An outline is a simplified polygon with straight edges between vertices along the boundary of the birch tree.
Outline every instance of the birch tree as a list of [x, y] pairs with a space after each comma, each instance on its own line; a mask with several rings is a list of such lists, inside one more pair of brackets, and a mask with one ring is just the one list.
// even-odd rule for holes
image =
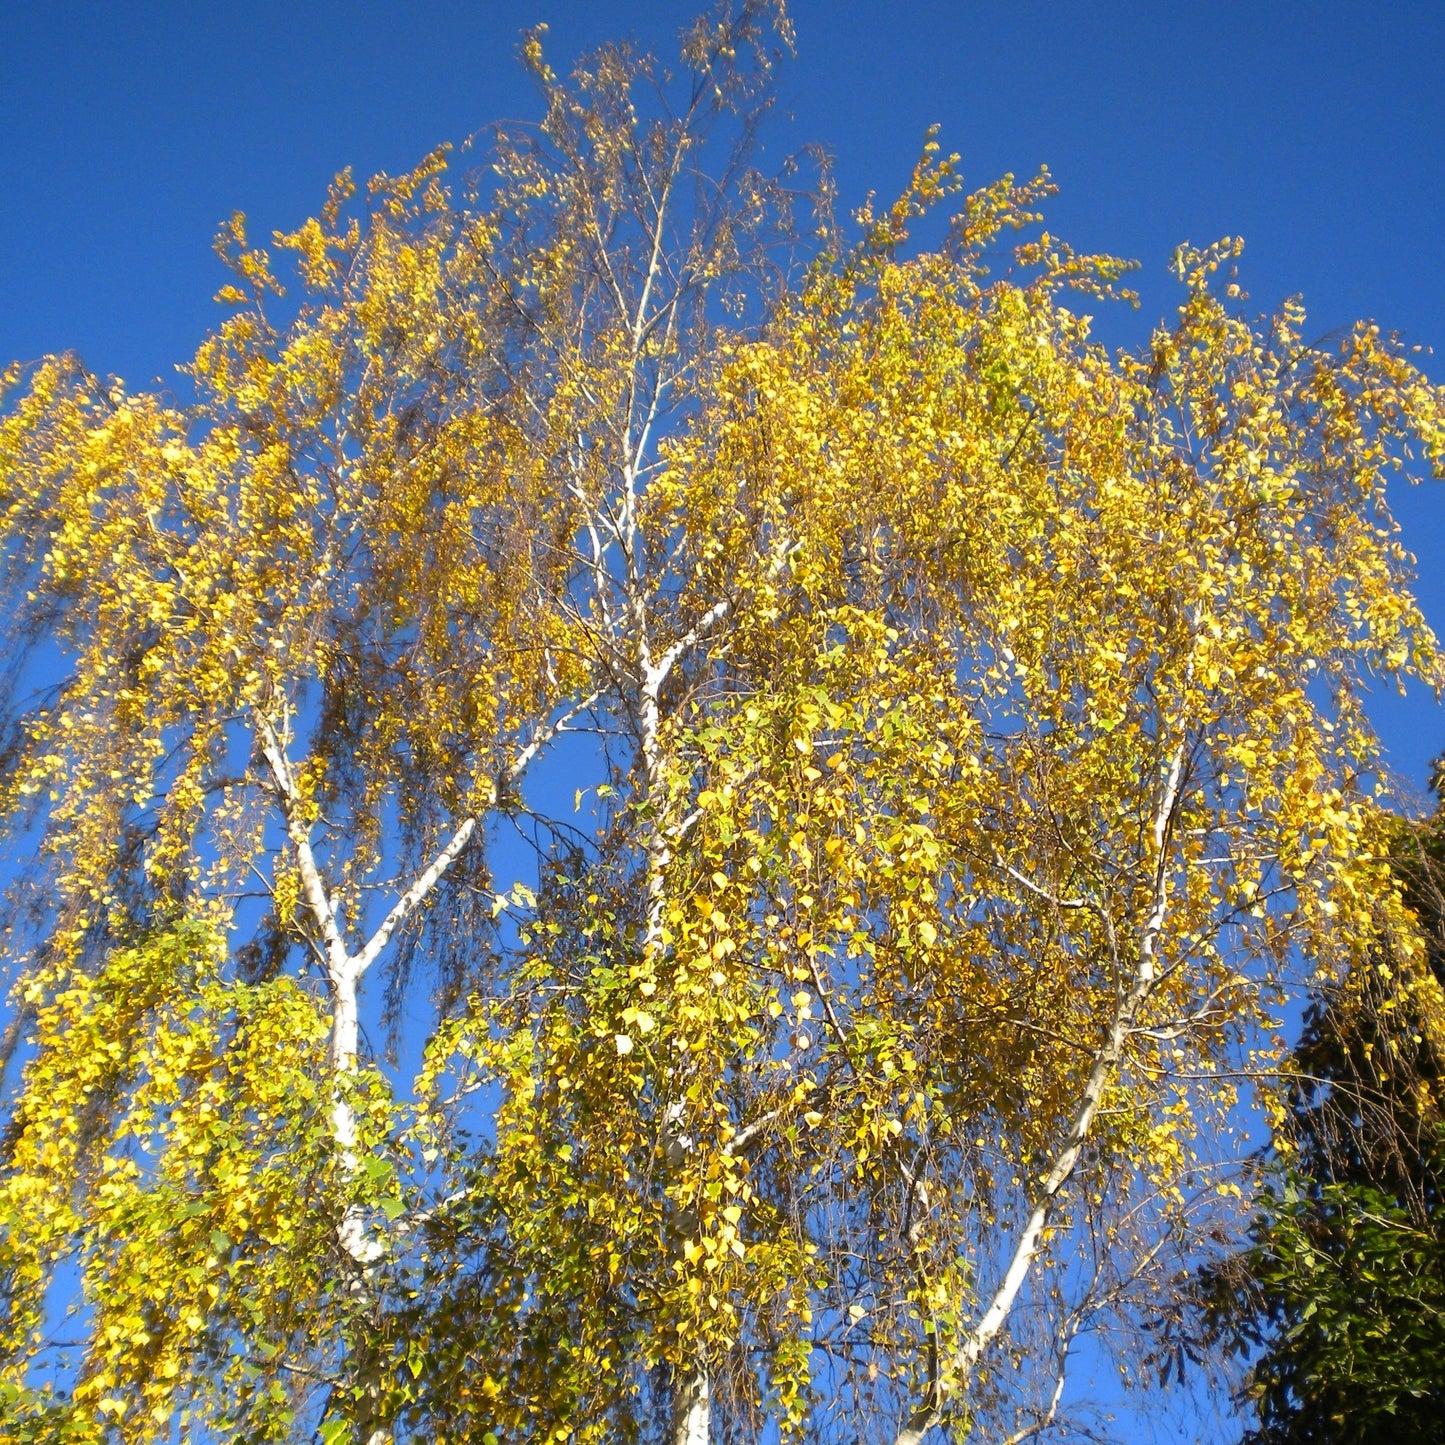
[[[194, 402], [128, 391], [65, 357], [10, 371], [0, 445], [13, 685], [4, 800], [16, 856], [35, 848], [10, 897], [0, 1409], [17, 1438], [433, 1440], [831, 1438], [1030, 1437], [1058, 1421], [1071, 1342], [1110, 1319], [1137, 1326], [1166, 1308], [1199, 1218], [1228, 1205], [1228, 1135], [1245, 1080], [1272, 1077], [1276, 1011], [1295, 988], [1412, 929], [1384, 859], [1383, 763], [1359, 700], [1366, 677], [1442, 676], [1385, 503], [1384, 477], [1445, 455], [1442, 396], [1374, 326], [1312, 345], [1297, 302], [1252, 323], [1228, 275], [1239, 243], [1179, 250], [1180, 311], [1140, 355], [1099, 347], [1081, 307], [1128, 301], [1123, 262], [1077, 255], [1040, 228], [1048, 176], [968, 193], [932, 137], [902, 199], [835, 226], [826, 185], [759, 171], [754, 147], [787, 17], [747, 2], [688, 29], [676, 75], [618, 45], [558, 80], [533, 33], [522, 43], [544, 118], [490, 137], [487, 168], [454, 186], [445, 150], [358, 198], [343, 174], [318, 217], [275, 241], [287, 273], [235, 218], [222, 234], [228, 316], [189, 366]], [[952, 214], [942, 246], [920, 251], [909, 230], [926, 210]]]

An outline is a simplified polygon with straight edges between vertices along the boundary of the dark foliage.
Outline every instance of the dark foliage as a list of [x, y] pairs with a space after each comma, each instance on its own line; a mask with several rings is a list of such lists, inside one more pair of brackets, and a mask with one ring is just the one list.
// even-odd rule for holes
[[1252, 1233], [1252, 1247], [1204, 1276], [1204, 1295], [1210, 1332], [1228, 1348], [1253, 1360], [1247, 1393], [1258, 1415], [1245, 1445], [1434, 1445], [1445, 1440], [1445, 1055], [1442, 1045], [1440, 987], [1445, 979], [1445, 817], [1445, 806], [1428, 822], [1401, 828], [1394, 870], [1427, 938], [1424, 965], [1393, 952], [1378, 957], [1315, 1004], [1296, 1052], [1290, 1116]]

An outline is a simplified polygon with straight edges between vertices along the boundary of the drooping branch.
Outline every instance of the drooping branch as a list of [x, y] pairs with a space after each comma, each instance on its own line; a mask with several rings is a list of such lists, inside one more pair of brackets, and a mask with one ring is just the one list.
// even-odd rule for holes
[[[658, 690], [664, 684], [678, 663], [711, 638], [714, 632], [736, 612], [740, 601], [737, 595], [730, 595], [719, 600], [706, 610], [691, 627], [667, 647], [652, 668], [651, 685]], [[796, 550], [796, 544], [783, 539], [774, 548], [765, 573], [768, 582], [774, 582], [779, 578]]]
[[[423, 904], [464, 850], [480, 821], [479, 812], [464, 816], [447, 841], [393, 905], [359, 951], [350, 953], [341, 934], [335, 904], [324, 882], [302, 811], [302, 802], [282, 738], [265, 714], [260, 716], [261, 746], [280, 802], [301, 877], [305, 902], [325, 941], [328, 973], [334, 986], [346, 980], [354, 984], [368, 971], [401, 925]], [[568, 723], [596, 704], [599, 694], [591, 693], [535, 732], [500, 772], [494, 798], [516, 784], [539, 754], [560, 735], [569, 731]]]
[[[347, 1091], [347, 1077], [356, 1072], [360, 1034], [358, 985], [397, 931], [428, 898], [469, 843], [481, 818], [477, 812], [466, 816], [416, 879], [399, 897], [359, 951], [350, 953], [341, 932], [335, 902], [326, 886], [311, 840], [311, 830], [304, 817], [304, 805], [286, 749], [287, 723], [279, 730], [264, 713], [259, 715], [260, 746], [270, 772], [301, 877], [304, 902], [323, 937], [332, 1008], [330, 1055], [335, 1076], [330, 1119], [332, 1137], [339, 1151], [345, 1176], [350, 1179], [357, 1170], [357, 1119]], [[546, 746], [567, 729], [567, 723], [597, 702], [594, 692], [539, 729], [502, 770], [492, 797], [515, 785]], [[338, 1229], [338, 1239], [348, 1257], [361, 1269], [371, 1265], [386, 1252], [386, 1243], [371, 1232], [362, 1209], [348, 1204]]]
[[1082, 1090], [1069, 1134], [1049, 1171], [1012, 1252], [1003, 1279], [984, 1313], [952, 1356], [952, 1376], [931, 1389], [929, 1397], [911, 1413], [895, 1437], [895, 1445], [919, 1445], [926, 1433], [939, 1421], [949, 1398], [965, 1387], [981, 1356], [1001, 1331], [1041, 1249], [1044, 1233], [1062, 1190], [1072, 1176], [1093, 1127], [1105, 1089], [1121, 1059], [1135, 1020], [1156, 984], [1158, 948], [1169, 908], [1168, 836], [1177, 810], [1184, 773], [1186, 749], [1182, 739], [1173, 751], [1151, 828], [1155, 851], [1150, 910], [1140, 930], [1137, 960], [1130, 986], [1120, 998]]
[[438, 854], [393, 906], [362, 949], [348, 960], [348, 965], [358, 978], [365, 973], [386, 945], [395, 931], [430, 893], [463, 850], [477, 826], [477, 815], [471, 815], [464, 819]]

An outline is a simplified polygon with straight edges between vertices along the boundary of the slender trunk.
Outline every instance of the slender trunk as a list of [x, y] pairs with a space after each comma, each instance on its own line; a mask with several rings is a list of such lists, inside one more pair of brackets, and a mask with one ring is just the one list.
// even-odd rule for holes
[[676, 1394], [671, 1439], [673, 1445], [708, 1445], [710, 1430], [710, 1383], [707, 1369], [700, 1364], [695, 1372], [686, 1380]]
[[[332, 1026], [330, 1048], [333, 1088], [331, 1130], [348, 1186], [358, 1168], [356, 1116], [347, 1093], [356, 1072], [359, 1040], [358, 972], [349, 958], [345, 967], [331, 972], [332, 1002]], [[392, 1435], [383, 1400], [385, 1366], [380, 1353], [361, 1342], [353, 1344], [355, 1380], [360, 1393], [360, 1408], [355, 1439], [363, 1445], [391, 1445]], [[364, 1302], [370, 1291], [370, 1268], [385, 1253], [385, 1245], [370, 1230], [363, 1206], [348, 1201], [337, 1229], [337, 1239], [348, 1260], [349, 1289]]]
[[[481, 814], [466, 815], [430, 862], [398, 898], [362, 947], [353, 954], [346, 945], [334, 897], [327, 887], [311, 841], [311, 830], [289, 758], [289, 709], [283, 701], [279, 728], [264, 713], [258, 716], [258, 742], [278, 800], [301, 879], [303, 903], [319, 932], [329, 986], [332, 1012], [329, 1054], [332, 1088], [330, 1115], [331, 1134], [348, 1186], [358, 1169], [356, 1116], [349, 1095], [359, 1066], [359, 984], [398, 930], [417, 909], [423, 906], [474, 836]], [[387, 1251], [386, 1241], [370, 1229], [364, 1208], [347, 1202], [336, 1237], [347, 1260], [353, 1290], [367, 1290], [371, 1268]], [[367, 1445], [388, 1445], [393, 1436], [382, 1405], [384, 1361], [363, 1348], [357, 1356], [355, 1370], [366, 1404], [357, 1437]], [[559, 735], [569, 730], [568, 722], [597, 702], [593, 692], [538, 729], [498, 775], [491, 799], [518, 782], [534, 759]], [[657, 919], [660, 933], [661, 906], [658, 902]]]
[[[357, 1135], [355, 1114], [347, 1093], [356, 1072], [359, 1035], [357, 980], [351, 970], [332, 975], [332, 1024], [330, 1055], [333, 1080], [333, 1096], [330, 1114], [333, 1140], [338, 1150], [344, 1176], [348, 1182], [354, 1177], [358, 1163], [356, 1152]], [[383, 1245], [368, 1230], [363, 1209], [348, 1202], [338, 1229], [338, 1238], [346, 1254], [362, 1272], [384, 1253]]]
[[[279, 733], [264, 716], [261, 720], [261, 746], [274, 781], [301, 878], [304, 901], [321, 933], [332, 1007], [329, 1059], [332, 1089], [329, 1124], [347, 1185], [358, 1170], [356, 1116], [348, 1093], [357, 1068], [359, 1041], [358, 982], [406, 912], [413, 908], [466, 840], [470, 827], [444, 855], [445, 861], [430, 873], [424, 889], [413, 888], [393, 910], [361, 956], [353, 956], [346, 947], [334, 901], [325, 884], [311, 842], [292, 768], [287, 756], [285, 723]], [[363, 1208], [348, 1200], [337, 1228], [337, 1240], [348, 1262], [349, 1286], [354, 1291], [365, 1290], [370, 1266], [384, 1253], [384, 1245], [370, 1233]], [[381, 1363], [364, 1347], [355, 1362], [356, 1377], [365, 1403], [356, 1438], [368, 1445], [389, 1445], [392, 1433], [383, 1418]]]
[[[651, 812], [645, 840], [646, 872], [646, 908], [643, 957], [650, 967], [659, 962], [663, 943], [667, 868], [672, 856], [667, 832], [666, 781], [661, 748], [659, 693], [671, 664], [671, 657], [654, 669], [649, 652], [644, 617], [637, 617], [641, 685], [638, 709], [639, 744], [647, 800]], [[705, 1362], [700, 1359], [691, 1371], [680, 1371], [674, 1380], [671, 1445], [709, 1445], [711, 1417], [711, 1386]], [[680, 1171], [695, 1144], [686, 1132], [680, 1084], [683, 1061], [680, 1057], [670, 1066], [676, 1099], [666, 1109], [663, 1121], [667, 1162], [674, 1174]], [[679, 1233], [686, 1234], [696, 1227], [695, 1212], [684, 1209], [674, 1222]]]
[[988, 1307], [952, 1358], [954, 1380], [947, 1388], [934, 1381], [927, 1398], [910, 1415], [894, 1438], [894, 1445], [918, 1445], [938, 1421], [949, 1398], [965, 1389], [982, 1355], [1001, 1330], [1038, 1255], [1045, 1230], [1062, 1189], [1072, 1175], [1089, 1136], [1106, 1087], [1123, 1054], [1130, 1030], [1156, 982], [1159, 941], [1168, 911], [1167, 841], [1183, 782], [1185, 747], [1182, 741], [1173, 750], [1153, 824], [1155, 852], [1150, 911], [1140, 931], [1137, 959], [1130, 985], [1117, 1004], [1106, 1039], [1095, 1056], [1070, 1132], [1046, 1179], [1017, 1241], [1005, 1275]]

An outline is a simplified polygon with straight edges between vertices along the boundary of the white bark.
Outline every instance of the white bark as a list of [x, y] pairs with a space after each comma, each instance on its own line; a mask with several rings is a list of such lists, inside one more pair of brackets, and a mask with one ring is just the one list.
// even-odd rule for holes
[[470, 815], [460, 824], [444, 847], [405, 893], [397, 901], [360, 952], [348, 961], [357, 978], [365, 974], [400, 925], [428, 895], [464, 848], [475, 830], [477, 818]]
[[[652, 810], [645, 841], [646, 865], [646, 910], [643, 959], [654, 965], [663, 947], [663, 924], [666, 896], [666, 869], [671, 859], [665, 813], [666, 781], [661, 753], [659, 692], [667, 670], [651, 666], [644, 632], [638, 638], [642, 679], [638, 709], [639, 739], [646, 791]], [[672, 1445], [709, 1445], [711, 1416], [710, 1378], [705, 1363], [700, 1360], [692, 1371], [675, 1381], [671, 1435]], [[695, 1143], [684, 1131], [683, 1106], [676, 1101], [668, 1106], [663, 1119], [668, 1164], [675, 1171], [681, 1168]], [[685, 1211], [679, 1221], [684, 1231], [695, 1224], [691, 1211]], [[680, 1084], [678, 1061], [672, 1067], [674, 1085]]]
[[910, 1415], [896, 1435], [894, 1445], [918, 1445], [938, 1421], [949, 1398], [965, 1390], [981, 1356], [1001, 1331], [1040, 1251], [1043, 1235], [1062, 1189], [1072, 1175], [1093, 1126], [1104, 1090], [1121, 1058], [1134, 1021], [1156, 983], [1159, 940], [1168, 914], [1169, 882], [1167, 843], [1183, 777], [1185, 749], [1182, 740], [1172, 754], [1152, 826], [1155, 852], [1151, 907], [1140, 932], [1135, 970], [1129, 986], [1116, 1006], [1105, 1041], [1097, 1052], [1082, 1091], [1071, 1129], [1045, 1180], [1012, 1252], [1004, 1277], [984, 1313], [952, 1358], [952, 1379], [934, 1383], [929, 1395]]
[[[332, 1006], [330, 1062], [337, 1085], [331, 1112], [332, 1134], [348, 1177], [355, 1171], [356, 1119], [339, 1081], [356, 1072], [359, 1044], [359, 984], [403, 923], [424, 903], [472, 838], [480, 818], [475, 813], [464, 818], [436, 855], [396, 901], [362, 947], [354, 954], [347, 949], [335, 903], [321, 875], [287, 749], [285, 719], [280, 732], [264, 714], [259, 721], [261, 752], [270, 770], [301, 879], [303, 901], [321, 935]], [[592, 693], [535, 733], [502, 772], [498, 787], [513, 785], [547, 744], [568, 730], [567, 723], [596, 702], [598, 695]], [[380, 1241], [370, 1238], [358, 1211], [349, 1209], [338, 1234], [347, 1254], [359, 1264], [371, 1264], [385, 1250]]]
[[706, 1369], [699, 1367], [680, 1389], [675, 1403], [671, 1445], [708, 1445], [710, 1432], [710, 1382]]
[[[301, 880], [303, 901], [320, 933], [332, 1007], [329, 1059], [334, 1087], [330, 1115], [331, 1132], [346, 1180], [353, 1179], [358, 1166], [356, 1114], [347, 1095], [348, 1082], [356, 1073], [359, 1050], [359, 985], [398, 929], [424, 903], [470, 841], [480, 820], [475, 813], [464, 818], [438, 853], [396, 901], [358, 952], [347, 949], [334, 899], [327, 888], [311, 842], [311, 830], [287, 752], [289, 725], [284, 715], [280, 732], [266, 715], [259, 716], [259, 741], [281, 809]], [[358, 1283], [387, 1249], [387, 1240], [370, 1229], [364, 1209], [349, 1202], [337, 1228], [337, 1242], [358, 1272]], [[534, 735], [502, 772], [497, 790], [515, 783], [538, 754], [567, 728], [567, 723], [596, 702], [597, 694], [584, 698]], [[393, 1438], [389, 1425], [367, 1422], [366, 1445], [386, 1445]], [[370, 1398], [379, 1398], [379, 1387], [371, 1387]]]

